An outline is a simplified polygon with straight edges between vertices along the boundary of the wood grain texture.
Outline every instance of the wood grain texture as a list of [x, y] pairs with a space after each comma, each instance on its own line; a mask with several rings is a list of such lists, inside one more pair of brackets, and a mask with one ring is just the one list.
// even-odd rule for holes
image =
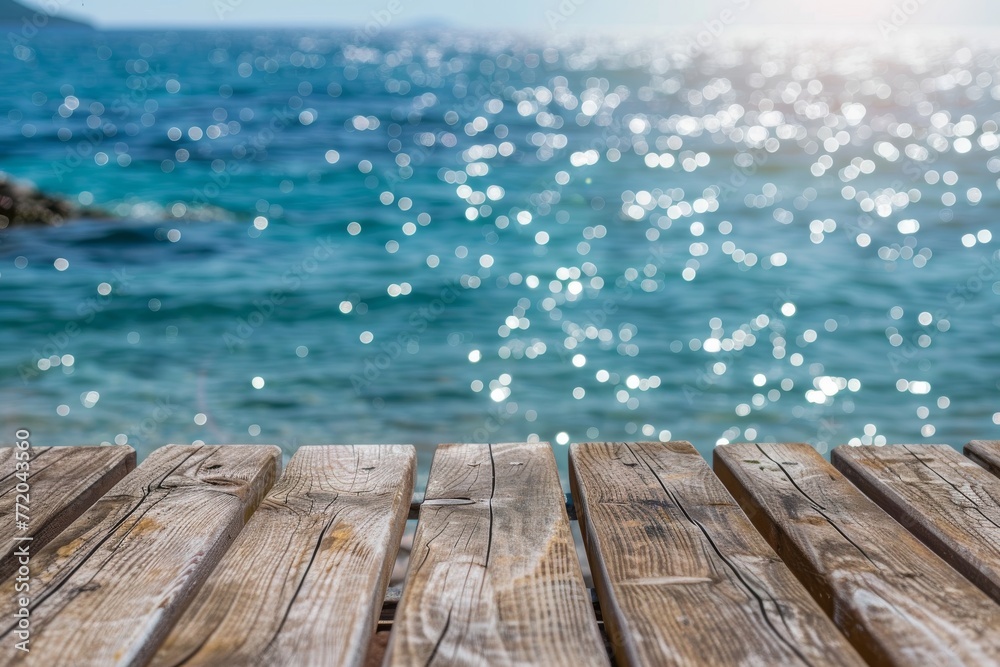
[[605, 621], [619, 665], [860, 665], [864, 664], [830, 620], [754, 528], [696, 450], [687, 442], [659, 443], [590, 443], [570, 446], [570, 474], [572, 489]]
[[1000, 608], [864, 495], [808, 444], [737, 444], [715, 448], [715, 470], [761, 532], [866, 659], [873, 664], [900, 665], [983, 665], [1000, 663]]
[[145, 664], [273, 483], [280, 464], [280, 449], [270, 446], [168, 446], [157, 450], [31, 559], [31, 651], [26, 660], [14, 648], [14, 601], [11, 596], [0, 596], [0, 665], [18, 659], [19, 664], [72, 667]]
[[565, 509], [565, 500], [551, 448], [545, 443], [528, 444], [442, 445], [436, 450], [420, 515], [404, 590], [397, 612], [385, 661], [385, 665], [569, 665], [608, 665], [589, 594], [583, 581]]
[[233, 666], [248, 665], [284, 666], [363, 665], [371, 636], [379, 617], [389, 577], [405, 525], [414, 483], [416, 456], [413, 446], [361, 446], [302, 447], [295, 453], [279, 483], [272, 489], [150, 663], [155, 667]]
[[1000, 440], [974, 440], [964, 446], [964, 454], [972, 460], [996, 476], [1000, 476]]
[[17, 564], [13, 554], [16, 537], [31, 537], [31, 548], [36, 551], [43, 547], [136, 466], [136, 452], [129, 446], [106, 447], [33, 447], [28, 467], [29, 505], [28, 531], [15, 530], [15, 504], [18, 500], [17, 487], [21, 481], [17, 476], [16, 448], [0, 448], [0, 551], [0, 580], [6, 579], [15, 571]]
[[831, 459], [835, 467], [896, 520], [994, 600], [1000, 602], [1000, 480], [947, 445], [893, 445], [880, 447], [839, 447], [833, 450]]

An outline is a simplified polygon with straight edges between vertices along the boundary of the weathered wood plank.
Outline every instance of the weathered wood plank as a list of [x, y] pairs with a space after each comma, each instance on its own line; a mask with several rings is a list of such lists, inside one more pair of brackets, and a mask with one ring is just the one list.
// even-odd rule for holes
[[388, 579], [406, 522], [414, 481], [417, 454], [412, 446], [361, 446], [302, 447], [293, 456], [282, 478], [270, 492], [161, 647], [150, 665], [157, 667], [175, 666], [306, 665], [362, 665], [382, 607]]
[[896, 520], [994, 600], [1000, 603], [1000, 480], [948, 445], [892, 445], [881, 447], [858, 447], [842, 446], [833, 450], [831, 459], [835, 467]]
[[1000, 476], [1000, 440], [974, 440], [964, 446], [964, 454], [972, 460], [992, 473], [993, 475]]
[[619, 665], [863, 665], [858, 655], [752, 525], [695, 449], [687, 442], [660, 443], [590, 443], [571, 446], [569, 475], [604, 619]]
[[27, 530], [18, 530], [15, 526], [15, 503], [25, 500], [16, 492], [21, 480], [16, 476], [23, 461], [18, 461], [16, 448], [0, 448], [0, 551], [0, 580], [6, 579], [16, 570], [17, 563], [13, 553], [16, 538], [31, 537], [31, 550], [39, 550], [80, 515], [136, 466], [136, 452], [129, 446], [107, 447], [32, 447], [27, 467], [29, 492], [28, 503], [30, 510]]
[[803, 444], [741, 444], [716, 447], [715, 470], [757, 527], [861, 653], [872, 664], [901, 665], [939, 665], [994, 664], [1000, 661], [1000, 608], [858, 490], [810, 446]]
[[[145, 664], [273, 483], [280, 465], [280, 449], [270, 446], [168, 446], [157, 450], [38, 553], [32, 554], [30, 599], [31, 651], [24, 664], [88, 666]], [[9, 595], [0, 597], [0, 665], [22, 656], [15, 649], [15, 600]]]
[[440, 445], [436, 451], [419, 520], [404, 590], [396, 615], [385, 665], [608, 665], [608, 661], [574, 547], [554, 457], [547, 443], [528, 444]]

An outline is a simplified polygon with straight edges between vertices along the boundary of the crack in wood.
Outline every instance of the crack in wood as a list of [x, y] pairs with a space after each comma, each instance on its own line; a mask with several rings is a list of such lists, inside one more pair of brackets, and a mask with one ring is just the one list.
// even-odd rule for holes
[[488, 570], [490, 559], [493, 540], [494, 509], [493, 504], [496, 488], [496, 470], [492, 444], [488, 444], [488, 449], [490, 458], [491, 476], [491, 490], [488, 504], [489, 514], [489, 518], [485, 566]]
[[[33, 479], [49, 467], [58, 463], [59, 459], [52, 462], [47, 461], [50, 457], [46, 457], [46, 465], [40, 468], [36, 466], [37, 461], [45, 454], [52, 450], [52, 447], [45, 447], [36, 455], [31, 457], [30, 462], [30, 475]], [[3, 484], [16, 475], [18, 471], [13, 464], [9, 472], [0, 479], [0, 484]], [[16, 484], [13, 484], [5, 490], [0, 493], [0, 497], [12, 492], [16, 489]], [[16, 463], [12, 456], [11, 464]]]
[[434, 660], [449, 629], [453, 610], [449, 609], [444, 626], [424, 666], [428, 667]]
[[923, 466], [944, 482], [972, 504], [972, 508], [987, 521], [996, 528], [1000, 529], [1000, 525], [983, 512], [978, 503], [967, 495], [956, 485], [942, 475], [918, 456], [917, 454], [904, 445], [902, 448], [910, 454]]
[[[624, 443], [626, 447], [637, 461], [641, 461], [653, 476], [662, 489], [690, 523], [697, 527], [713, 551], [724, 564], [728, 567], [739, 582], [750, 594], [756, 601], [767, 626], [778, 640], [783, 644], [805, 665], [812, 665], [811, 661], [786, 637], [775, 626], [762, 596], [744, 577], [743, 573], [739, 569], [727, 556], [723, 554], [707, 529], [703, 524], [691, 516], [679, 499], [666, 485], [646, 459], [637, 455], [628, 443]], [[788, 629], [788, 625], [779, 603], [768, 591], [762, 593], [773, 603], [776, 611], [784, 626]]]
[[[35, 610], [53, 595], [60, 591], [73, 575], [84, 566], [97, 551], [114, 537], [119, 528], [134, 515], [153, 492], [153, 483], [159, 489], [163, 481], [173, 474], [193, 456], [203, 448], [199, 447], [188, 454], [175, 466], [166, 473], [146, 486], [141, 497], [111, 528], [76, 564], [69, 568], [60, 571], [52, 586], [32, 601], [31, 610]], [[14, 629], [15, 625], [10, 625], [3, 630], [0, 635], [7, 635]], [[150, 509], [146, 508], [143, 514]], [[169, 490], [165, 497], [169, 495]]]
[[869, 555], [865, 550], [843, 531], [830, 516], [827, 515], [825, 507], [816, 501], [800, 487], [783, 465], [772, 457], [758, 444], [756, 446], [760, 452], [778, 467], [778, 468], [795, 488], [808, 502], [819, 515], [850, 544], [858, 551], [878, 570], [882, 569], [880, 565], [874, 560]]
[[[261, 653], [266, 653], [277, 640], [291, 613], [292, 608], [302, 590], [305, 581], [316, 559], [325, 538], [341, 513], [342, 508], [334, 512], [324, 525], [317, 538], [309, 559], [299, 578], [294, 592], [286, 605], [280, 621], [272, 636]], [[339, 496], [335, 496], [324, 509], [324, 513], [334, 504]]]

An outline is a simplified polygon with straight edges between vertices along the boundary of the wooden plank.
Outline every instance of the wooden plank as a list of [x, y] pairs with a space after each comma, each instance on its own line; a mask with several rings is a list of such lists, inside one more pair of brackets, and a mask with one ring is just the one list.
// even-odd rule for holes
[[390, 574], [406, 522], [416, 471], [416, 455], [413, 446], [361, 446], [302, 447], [296, 452], [279, 483], [270, 492], [153, 659], [152, 666], [325, 665], [363, 665], [369, 642], [379, 617]]
[[385, 661], [385, 665], [608, 665], [588, 591], [584, 584], [565, 509], [565, 500], [551, 448], [545, 443], [526, 444], [440, 445], [435, 453], [405, 583]]
[[860, 665], [864, 664], [830, 620], [754, 528], [696, 450], [687, 442], [659, 443], [590, 443], [570, 446], [570, 474], [572, 489], [603, 615], [619, 665], [681, 664], [686, 665]]
[[32, 447], [27, 467], [28, 505], [28, 530], [15, 529], [15, 503], [25, 501], [23, 497], [19, 499], [17, 489], [22, 480], [17, 477], [19, 463], [15, 448], [0, 448], [0, 551], [0, 581], [14, 573], [18, 563], [13, 554], [16, 538], [31, 538], [31, 549], [37, 551], [50, 541], [136, 466], [136, 452], [129, 446], [106, 447]]
[[972, 460], [996, 476], [1000, 476], [1000, 440], [974, 440], [964, 446], [964, 454]]
[[996, 664], [1000, 659], [1000, 607], [869, 500], [808, 444], [738, 444], [715, 448], [715, 471], [766, 538], [860, 652], [872, 664], [921, 665]]
[[[280, 449], [270, 446], [167, 446], [156, 451], [43, 549], [31, 555], [30, 609], [32, 665], [144, 665], [273, 483], [280, 464]], [[0, 596], [0, 664], [7, 664], [23, 654], [15, 649], [16, 602], [13, 596]]]
[[858, 447], [842, 446], [833, 450], [831, 458], [835, 467], [896, 520], [994, 600], [1000, 603], [1000, 480], [947, 445], [894, 445], [881, 447]]

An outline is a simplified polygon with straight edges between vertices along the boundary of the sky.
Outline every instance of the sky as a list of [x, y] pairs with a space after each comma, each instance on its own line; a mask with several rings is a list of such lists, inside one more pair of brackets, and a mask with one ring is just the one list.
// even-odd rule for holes
[[[943, 25], [1000, 25], [1000, 2], [996, 0], [709, 0], [680, 2], [676, 0], [509, 0], [494, 2], [467, 0], [231, 0], [47, 0], [60, 4], [65, 15], [84, 18], [101, 27], [172, 27], [183, 26], [224, 27], [361, 25], [380, 18], [400, 27], [425, 22], [442, 22], [459, 27], [518, 28], [539, 33], [554, 30], [583, 31], [599, 28], [701, 27], [723, 19], [734, 25], [748, 26], [777, 24], [854, 26], [872, 28], [881, 21], [898, 28]], [[42, 0], [24, 0], [24, 4], [40, 6]]]

